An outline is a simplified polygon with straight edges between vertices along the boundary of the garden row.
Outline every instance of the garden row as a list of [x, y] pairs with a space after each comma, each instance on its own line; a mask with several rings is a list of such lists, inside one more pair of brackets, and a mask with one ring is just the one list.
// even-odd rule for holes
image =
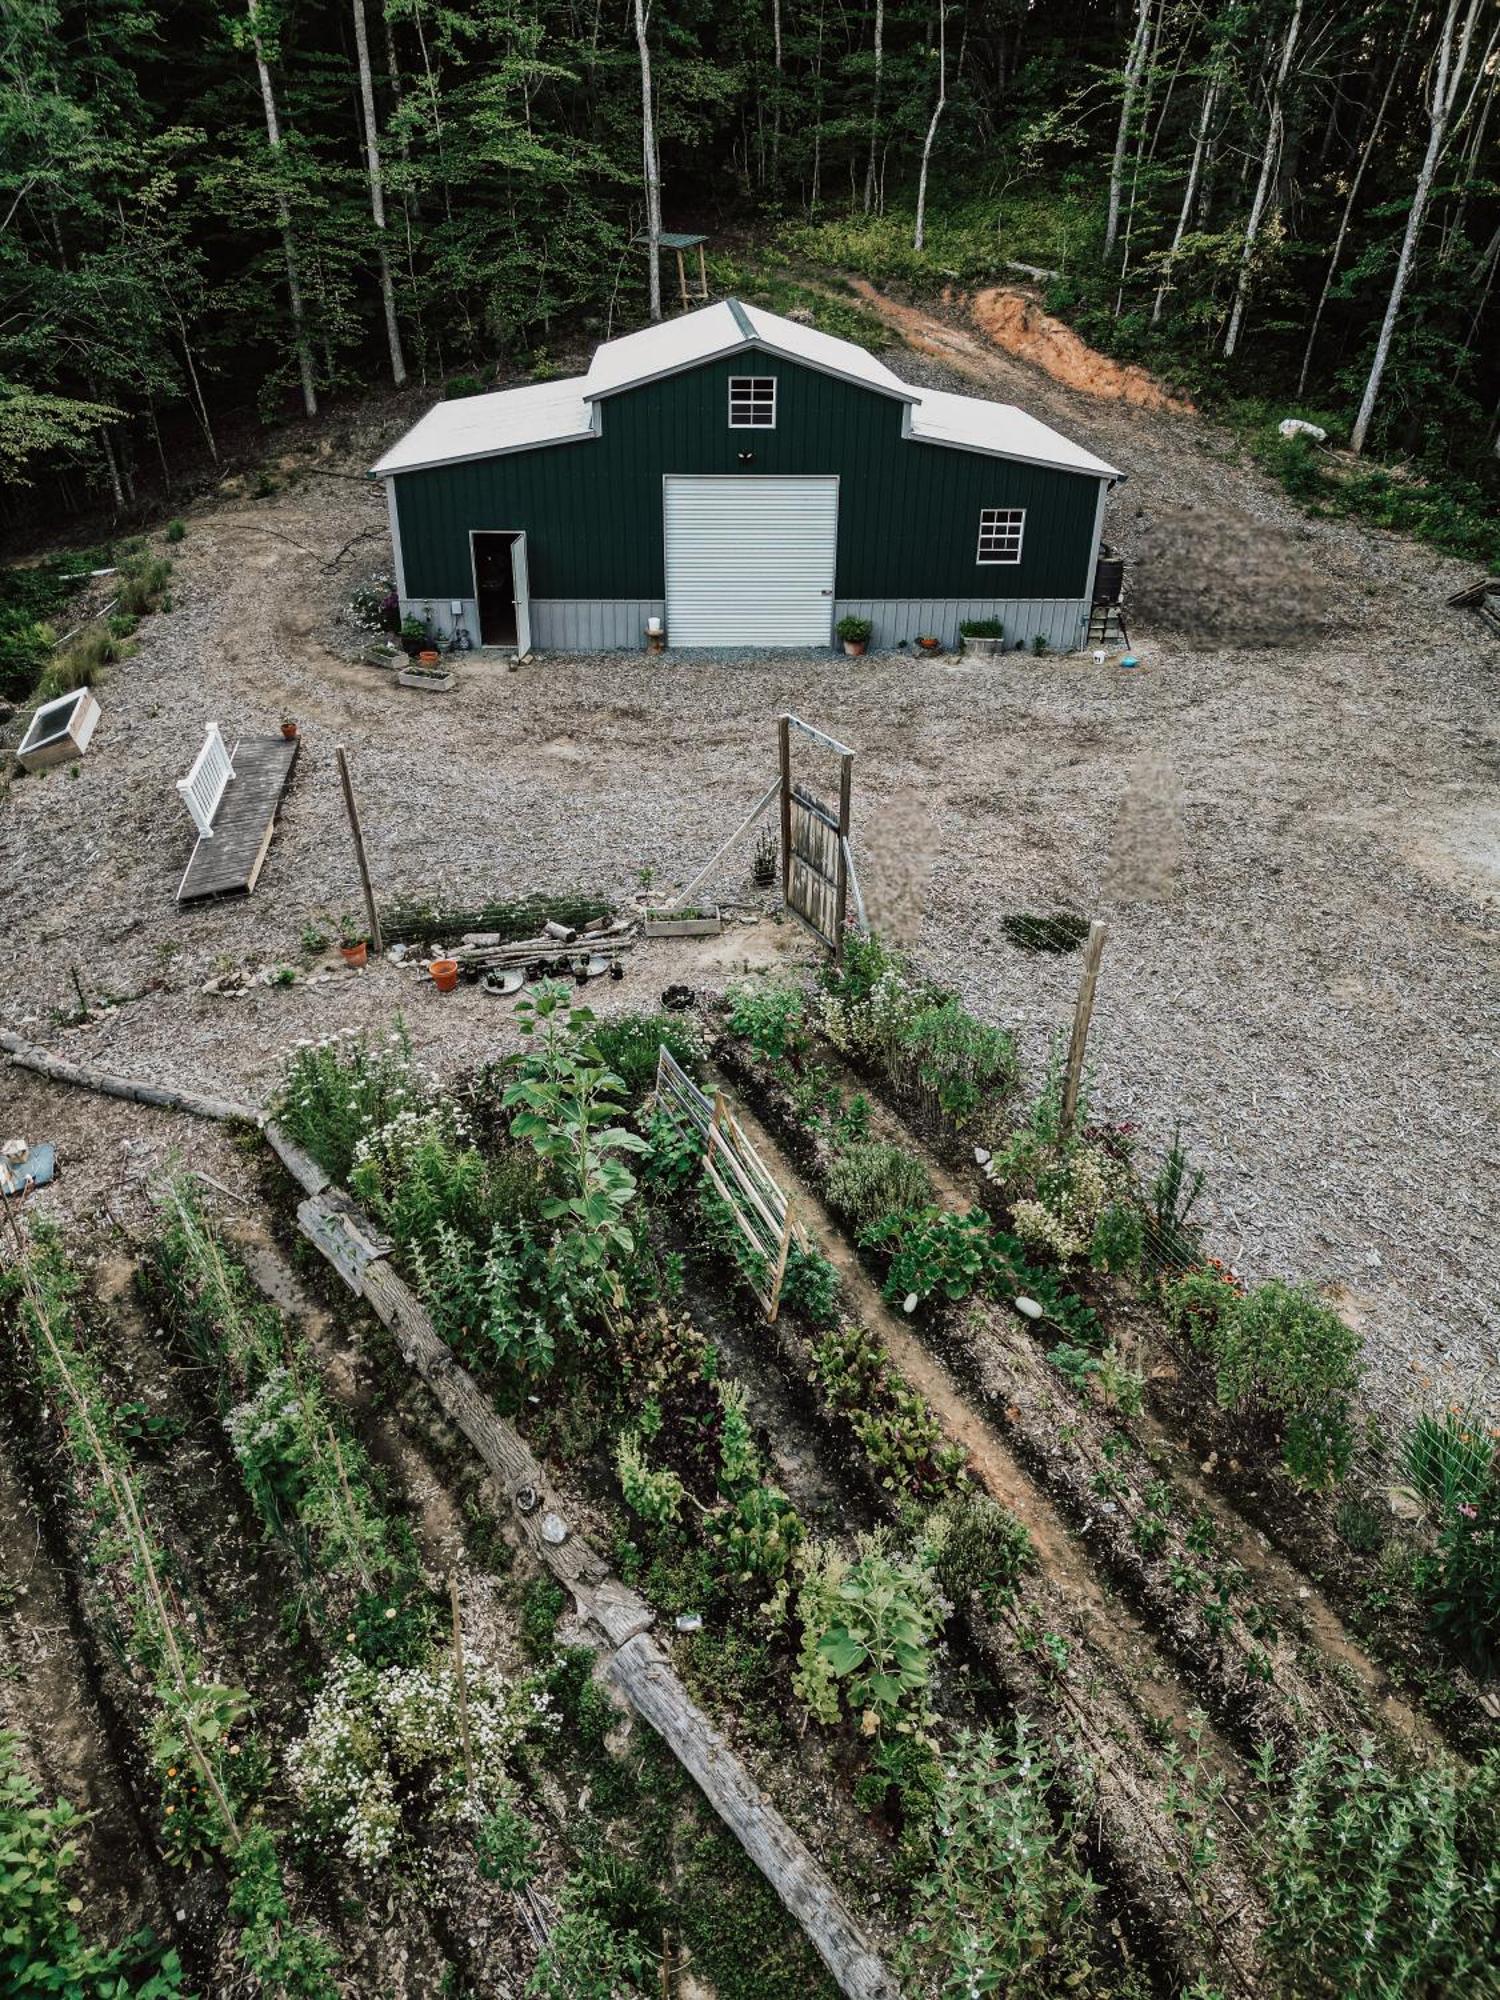
[[[1065, 1605], [1034, 1570], [1024, 1533], [965, 1479], [935, 1420], [846, 1313], [827, 1260], [800, 1248], [789, 1260], [784, 1357], [809, 1386], [851, 1472], [878, 1496], [891, 1525], [859, 1538], [810, 1520], [769, 1476], [776, 1454], [748, 1421], [748, 1396], [699, 1322], [710, 1314], [695, 1270], [737, 1243], [702, 1188], [695, 1136], [646, 1111], [632, 1124], [624, 1111], [648, 1095], [663, 1037], [692, 1066], [691, 1040], [663, 1020], [595, 1023], [559, 989], [541, 989], [524, 1012], [533, 1046], [513, 1069], [476, 1078], [463, 1107], [419, 1084], [401, 1047], [324, 1046], [297, 1059], [280, 1119], [388, 1230], [442, 1334], [541, 1448], [599, 1482], [600, 1503], [617, 1523], [616, 1564], [659, 1608], [693, 1626], [678, 1655], [746, 1734], [774, 1745], [781, 1771], [789, 1742], [869, 1818], [878, 1840], [849, 1840], [849, 1855], [900, 1911], [906, 1973], [918, 1990], [966, 1991], [983, 1979], [1037, 1992], [1084, 1984], [1118, 1992], [1139, 1975], [1117, 1916], [1157, 1909], [1153, 1951], [1185, 1988], [1185, 1956], [1235, 1987], [1255, 1976], [1237, 1936], [1205, 1934], [1192, 1915], [1213, 1884], [1251, 1857], [1244, 1829], [1219, 1797], [1202, 1749], [1160, 1730], [1155, 1758], [1140, 1705], [1099, 1670], [1085, 1634], [1070, 1643]], [[1258, 1778], [1279, 1802], [1300, 1800], [1302, 1852], [1284, 1833], [1254, 1857], [1273, 1918], [1266, 1935], [1287, 1992], [1336, 1963], [1351, 1992], [1371, 1991], [1390, 1955], [1413, 1946], [1404, 1894], [1381, 1899], [1374, 1940], [1350, 1939], [1349, 1927], [1415, 1791], [1352, 1744], [1313, 1736], [1297, 1764], [1265, 1757]], [[1484, 1884], [1487, 1792], [1448, 1770], [1410, 1781], [1449, 1807], [1396, 1844], [1402, 1882]], [[1445, 1907], [1421, 1945], [1437, 1983], [1476, 1964], [1485, 1940], [1461, 1909]], [[997, 1049], [950, 1010], [935, 1032], [962, 1053], [942, 1084], [971, 1090]], [[1351, 1790], [1361, 1794], [1336, 1874], [1317, 1858], [1332, 1816], [1349, 1813]], [[1075, 1791], [1063, 1778], [1081, 1738], [1100, 1759]], [[1189, 1920], [1170, 1938], [1159, 1915], [1164, 1881]], [[1101, 1857], [1083, 1830], [1097, 1803], [1111, 1852]], [[1101, 1858], [1119, 1871], [1101, 1891], [1088, 1866]]]

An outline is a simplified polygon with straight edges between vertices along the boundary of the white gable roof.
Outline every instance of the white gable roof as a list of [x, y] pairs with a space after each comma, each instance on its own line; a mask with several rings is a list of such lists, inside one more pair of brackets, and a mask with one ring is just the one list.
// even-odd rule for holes
[[586, 375], [438, 403], [372, 467], [377, 477], [598, 436], [603, 421], [598, 402], [633, 387], [739, 352], [778, 355], [902, 401], [905, 434], [914, 439], [1099, 477], [1121, 477], [1117, 470], [1015, 406], [908, 385], [862, 347], [763, 309], [731, 300], [719, 302], [600, 345]]
[[1030, 463], [1111, 478], [1123, 477], [1117, 470], [1015, 405], [933, 390], [924, 390], [910, 413], [909, 434], [920, 440], [959, 447]]
[[372, 469], [376, 476], [492, 456], [596, 434], [593, 411], [583, 396], [585, 377], [572, 377], [439, 402], [383, 456]]
[[730, 299], [606, 343], [597, 350], [587, 376], [587, 396], [600, 398], [741, 350], [762, 349], [909, 402], [919, 394], [863, 348], [777, 314]]

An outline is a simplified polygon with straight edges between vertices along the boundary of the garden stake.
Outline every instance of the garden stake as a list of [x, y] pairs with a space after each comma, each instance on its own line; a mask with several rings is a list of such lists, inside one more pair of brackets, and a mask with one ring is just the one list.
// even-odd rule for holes
[[1106, 923], [1096, 919], [1091, 924], [1084, 950], [1083, 964], [1067, 1061], [1065, 1086], [1059, 1133], [1064, 1140], [1071, 1136], [1076, 1115], [1083, 1068], [1101, 956], [1107, 933]]
[[474, 1781], [472, 1750], [469, 1721], [466, 1678], [461, 1626], [460, 1600], [456, 1572], [450, 1571], [448, 1580], [452, 1618], [453, 1650], [458, 1699], [461, 1739], [465, 1767], [467, 1788], [472, 1792]]
[[377, 957], [382, 956], [384, 947], [377, 908], [371, 881], [345, 745], [336, 746], [335, 755], [359, 870], [370, 931], [370, 943]]

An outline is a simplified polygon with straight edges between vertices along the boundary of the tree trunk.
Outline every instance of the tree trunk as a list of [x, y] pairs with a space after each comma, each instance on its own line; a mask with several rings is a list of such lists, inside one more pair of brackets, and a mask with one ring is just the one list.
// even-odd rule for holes
[[649, 8], [642, 0], [633, 0], [635, 30], [639, 57], [642, 106], [642, 137], [648, 259], [648, 293], [650, 317], [654, 322], [662, 319], [660, 264], [661, 212], [660, 172], [654, 123], [651, 62], [648, 38]]
[[884, 0], [876, 0], [874, 24], [874, 70], [869, 151], [864, 190], [864, 212], [869, 215], [875, 206], [877, 191], [877, 155], [882, 99], [884, 56]]
[[364, 0], [353, 0], [353, 14], [372, 218], [377, 238], [379, 273], [393, 383], [399, 388], [405, 385], [407, 373], [401, 342], [387, 243], [385, 207], [375, 103]]
[[1119, 229], [1125, 158], [1134, 106], [1149, 43], [1152, 0], [1137, 0], [1136, 23], [1125, 66], [1120, 114], [1109, 182], [1108, 213], [1104, 250], [1106, 254], [1113, 252]]
[[1349, 446], [1356, 455], [1362, 452], [1379, 395], [1394, 332], [1416, 255], [1416, 250], [1451, 127], [1452, 116], [1463, 82], [1482, 0], [1468, 0], [1468, 10], [1459, 28], [1460, 0], [1449, 0], [1437, 51], [1436, 66], [1428, 96], [1429, 137], [1410, 210], [1388, 302]]
[[1324, 313], [1338, 269], [1360, 188], [1382, 128], [1394, 86], [1401, 68], [1416, 11], [1417, 0], [1413, 0], [1399, 46], [1395, 53], [1382, 95], [1351, 181], [1318, 303], [1313, 316], [1299, 374], [1297, 396], [1304, 394], [1312, 357]]
[[1285, 37], [1272, 90], [1265, 144], [1260, 171], [1247, 222], [1235, 295], [1223, 349], [1224, 358], [1232, 358], [1237, 346], [1250, 294], [1254, 254], [1268, 207], [1284, 133], [1284, 90], [1301, 24], [1303, 0], [1297, 0]]
[[1154, 300], [1151, 322], [1153, 326], [1159, 324], [1165, 298], [1171, 282], [1171, 271], [1186, 233], [1199, 186], [1210, 126], [1213, 118], [1220, 82], [1215, 72], [1208, 78], [1183, 199]]
[[267, 128], [268, 143], [278, 170], [277, 210], [286, 274], [294, 343], [306, 416], [315, 417], [318, 409], [311, 352], [306, 333], [303, 303], [294, 247], [290, 205], [278, 178], [282, 140], [272, 79], [257, 26], [256, 0], [250, 0], [251, 44], [257, 68]]
[[782, 115], [783, 73], [784, 58], [781, 7], [780, 0], [772, 0], [773, 56], [776, 75], [773, 91], [772, 118], [772, 156], [771, 177], [773, 189], [780, 194], [780, 146]]
[[917, 199], [914, 239], [914, 248], [920, 252], [925, 247], [925, 208], [931, 155], [939, 122], [946, 103], [946, 0], [938, 0], [939, 52], [939, 85], [938, 94], [926, 135], [922, 152]]

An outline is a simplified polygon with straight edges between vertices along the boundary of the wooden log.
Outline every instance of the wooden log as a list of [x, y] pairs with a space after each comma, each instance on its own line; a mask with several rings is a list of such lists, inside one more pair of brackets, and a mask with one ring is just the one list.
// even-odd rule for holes
[[292, 1176], [311, 1195], [320, 1194], [331, 1185], [329, 1177], [316, 1160], [292, 1139], [276, 1121], [267, 1119], [262, 1128], [264, 1137]]
[[262, 1114], [254, 1107], [192, 1091], [117, 1076], [61, 1058], [7, 1030], [0, 1030], [0, 1047], [17, 1067], [27, 1069], [56, 1081], [149, 1106], [171, 1109], [222, 1122], [242, 1122], [259, 1126]]
[[646, 1633], [622, 1645], [607, 1664], [607, 1676], [633, 1709], [668, 1743], [728, 1827], [801, 1926], [841, 1990], [853, 2000], [900, 2000], [898, 1987], [846, 1909], [832, 1883], [687, 1694], [658, 1642]]
[[520, 1533], [538, 1558], [575, 1598], [580, 1614], [609, 1648], [606, 1672], [638, 1714], [655, 1728], [796, 1919], [848, 2000], [899, 2000], [899, 1990], [819, 1864], [766, 1798], [729, 1746], [688, 1696], [661, 1647], [648, 1634], [654, 1615], [645, 1601], [612, 1576], [600, 1555], [568, 1526], [564, 1503], [524, 1441], [498, 1414], [437, 1333], [420, 1302], [383, 1255], [362, 1255], [377, 1233], [344, 1196], [327, 1190], [299, 1204], [299, 1226], [346, 1278], [357, 1271], [359, 1291], [392, 1334], [403, 1360], [421, 1376], [445, 1413], [476, 1450], [508, 1498]]

